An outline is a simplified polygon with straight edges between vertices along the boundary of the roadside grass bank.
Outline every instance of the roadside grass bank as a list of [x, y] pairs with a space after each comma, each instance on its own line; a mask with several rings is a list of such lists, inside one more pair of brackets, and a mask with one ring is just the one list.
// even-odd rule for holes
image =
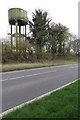
[[43, 98], [30, 104], [26, 105], [23, 105], [25, 106], [19, 109], [14, 110], [16, 111], [11, 112], [4, 116], [3, 116], [2, 120], [14, 119], [17, 120], [17, 118], [23, 119], [24, 118], [56, 118], [54, 119], [61, 118], [66, 118], [68, 120], [72, 118], [77, 119], [78, 119], [78, 85], [80, 85], [80, 81], [78, 81], [60, 90], [55, 92], [50, 95]]
[[24, 63], [10, 64], [3, 64], [1, 69], [0, 67], [0, 71], [6, 72], [9, 71], [19, 70], [28, 69], [37, 68], [46, 67], [55, 66], [62, 65], [73, 64], [77, 64], [78, 62], [77, 61], [67, 60], [56, 60], [54, 61], [49, 62], [35, 63]]

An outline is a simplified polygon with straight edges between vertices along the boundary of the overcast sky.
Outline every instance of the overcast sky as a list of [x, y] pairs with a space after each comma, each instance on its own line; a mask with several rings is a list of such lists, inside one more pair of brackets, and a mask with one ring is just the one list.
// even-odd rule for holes
[[21, 8], [26, 10], [28, 14], [28, 19], [31, 19], [32, 15], [32, 12], [36, 11], [34, 10], [36, 9], [40, 9], [38, 8], [48, 11], [49, 15], [49, 17], [51, 17], [53, 22], [57, 23], [61, 23], [70, 29], [70, 32], [75, 34], [78, 35], [78, 1], [80, 0], [1, 0], [0, 7], [0, 37], [5, 37], [7, 34], [9, 30], [8, 17], [8, 9], [11, 8], [16, 7]]

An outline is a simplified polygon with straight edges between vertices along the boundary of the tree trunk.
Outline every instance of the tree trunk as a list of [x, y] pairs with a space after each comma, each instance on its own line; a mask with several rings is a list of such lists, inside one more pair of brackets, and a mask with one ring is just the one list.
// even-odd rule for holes
[[65, 54], [65, 43], [63, 41], [63, 54]]
[[60, 42], [59, 47], [58, 53], [61, 54], [62, 52], [62, 42]]

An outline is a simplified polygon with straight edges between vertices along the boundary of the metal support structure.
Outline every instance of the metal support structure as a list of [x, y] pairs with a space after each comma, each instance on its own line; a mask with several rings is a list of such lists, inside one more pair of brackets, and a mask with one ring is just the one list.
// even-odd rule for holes
[[13, 44], [12, 37], [12, 23], [11, 25], [11, 50], [13, 48]]
[[21, 52], [21, 26], [19, 26], [19, 46]]
[[26, 51], [26, 24], [25, 26], [25, 53]]
[[26, 24], [25, 26], [25, 41], [26, 39]]
[[17, 34], [17, 28], [18, 24], [16, 20], [16, 52], [18, 52], [18, 45]]

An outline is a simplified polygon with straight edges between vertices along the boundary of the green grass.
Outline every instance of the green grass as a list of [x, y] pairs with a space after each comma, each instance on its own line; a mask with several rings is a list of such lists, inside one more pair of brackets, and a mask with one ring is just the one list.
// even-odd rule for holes
[[1, 70], [4, 72], [9, 71], [20, 70], [27, 69], [38, 68], [43, 67], [47, 67], [59, 65], [64, 65], [71, 64], [75, 64], [78, 62], [76, 61], [72, 61], [58, 60], [57, 62], [57, 60], [53, 62], [43, 63], [31, 63], [29, 64], [25, 63], [11, 64], [6, 64], [2, 66], [2, 69], [0, 69]]
[[54, 119], [61, 118], [66, 118], [68, 120], [72, 118], [78, 118], [78, 82], [76, 82], [60, 90], [55, 92], [48, 96], [43, 98], [40, 100], [34, 102], [30, 104], [26, 105], [25, 106], [10, 113], [4, 116], [2, 120], [4, 120], [6, 117], [6, 120], [8, 120], [10, 118], [12, 120], [13, 117], [16, 120], [17, 118], [21, 118], [19, 119], [24, 118], [56, 118]]

